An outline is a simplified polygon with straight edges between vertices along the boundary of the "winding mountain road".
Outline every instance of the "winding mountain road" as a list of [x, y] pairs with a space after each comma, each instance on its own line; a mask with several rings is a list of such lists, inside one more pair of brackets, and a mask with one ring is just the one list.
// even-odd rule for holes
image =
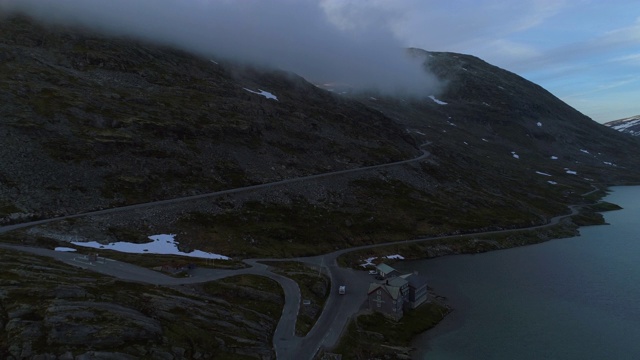
[[[338, 267], [337, 258], [341, 255], [349, 252], [397, 244], [397, 242], [390, 242], [344, 249], [318, 256], [292, 259], [267, 259], [271, 260], [295, 260], [322, 268], [331, 278], [331, 291], [321, 315], [312, 330], [304, 337], [295, 337], [295, 324], [301, 301], [300, 289], [295, 281], [269, 271], [269, 266], [259, 263], [260, 259], [252, 259], [244, 260], [250, 267], [238, 270], [196, 269], [190, 278], [174, 278], [152, 270], [123, 262], [107, 259], [103, 261], [91, 263], [79, 260], [76, 253], [60, 252], [48, 249], [0, 243], [0, 248], [32, 253], [38, 255], [51, 257], [68, 264], [125, 280], [160, 285], [175, 285], [206, 282], [243, 274], [254, 274], [268, 277], [277, 281], [284, 290], [285, 302], [282, 314], [273, 337], [273, 345], [278, 359], [312, 359], [321, 347], [330, 348], [336, 345], [342, 333], [352, 316], [357, 313], [364, 302], [371, 277], [366, 272]], [[0, 233], [65, 219], [107, 214], [143, 208], [248, 191], [343, 174], [381, 168], [422, 161], [428, 157], [429, 153], [423, 149], [423, 154], [416, 158], [392, 163], [315, 175], [205, 194], [109, 209], [0, 227]], [[571, 213], [554, 217], [546, 224], [526, 228], [491, 231], [466, 235], [473, 236], [506, 233], [524, 230], [532, 230], [556, 225], [563, 219], [577, 214], [579, 206], [570, 206]], [[451, 235], [408, 240], [402, 243], [415, 243], [464, 236], [464, 235]], [[346, 285], [347, 291], [346, 295], [338, 295], [338, 285]]]

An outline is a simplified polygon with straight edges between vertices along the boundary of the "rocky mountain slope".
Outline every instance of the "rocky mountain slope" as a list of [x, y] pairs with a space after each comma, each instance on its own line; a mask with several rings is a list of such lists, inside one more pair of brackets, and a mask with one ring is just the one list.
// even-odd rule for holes
[[115, 39], [76, 29], [43, 27], [21, 17], [0, 21], [2, 33], [0, 73], [2, 106], [0, 132], [3, 143], [0, 167], [0, 215], [4, 223], [165, 199], [417, 157], [422, 143], [431, 156], [424, 162], [251, 191], [241, 194], [53, 224], [47, 232], [62, 240], [70, 230], [76, 238], [111, 241], [125, 237], [133, 241], [145, 241], [147, 236], [162, 231], [178, 234], [177, 238], [185, 248], [198, 248], [236, 257], [304, 255], [354, 245], [430, 235], [527, 226], [544, 222], [550, 217], [567, 211], [567, 204], [582, 200], [578, 196], [597, 185], [637, 182], [640, 177], [637, 140], [593, 122], [540, 87], [520, 77], [468, 55], [410, 50], [412, 56], [424, 58], [425, 68], [439, 76], [446, 85], [441, 93], [408, 98], [366, 94], [337, 95], [319, 88], [292, 74], [220, 61], [129, 39]]
[[[410, 50], [446, 84], [441, 93], [405, 98], [369, 93], [337, 95], [317, 87], [294, 74], [227, 62], [130, 39], [105, 37], [85, 30], [42, 26], [23, 18], [0, 19], [0, 212], [0, 223], [10, 223], [202, 193], [413, 158], [424, 149], [430, 154], [426, 160], [197, 200], [62, 221], [2, 236], [2, 240], [51, 247], [71, 240], [127, 241], [144, 242], [149, 234], [174, 233], [183, 250], [200, 249], [239, 258], [311, 255], [351, 246], [435, 235], [544, 224], [551, 216], [567, 213], [567, 205], [584, 201], [580, 195], [598, 186], [640, 181], [639, 141], [590, 120], [533, 83], [468, 55]], [[35, 257], [1, 251], [0, 257], [6, 269], [0, 279], [0, 357], [31, 358], [212, 358], [272, 358], [270, 337], [282, 299], [277, 295], [278, 286], [253, 279], [195, 287], [157, 288], [129, 284], [73, 269]], [[453, 246], [438, 248], [435, 254], [483, 250]], [[151, 257], [144, 264], [161, 265]]]
[[640, 115], [631, 117], [612, 121], [603, 124], [615, 130], [635, 136], [640, 136]]
[[[341, 98], [321, 90], [292, 74], [217, 62], [177, 51], [127, 40], [80, 34], [66, 29], [41, 27], [21, 18], [0, 21], [0, 58], [1, 90], [0, 136], [3, 140], [0, 169], [3, 216], [46, 216], [75, 213], [93, 209], [181, 196], [317, 173], [403, 159], [419, 153], [411, 138], [386, 117], [356, 102]], [[272, 91], [277, 99], [261, 95], [261, 90]]]

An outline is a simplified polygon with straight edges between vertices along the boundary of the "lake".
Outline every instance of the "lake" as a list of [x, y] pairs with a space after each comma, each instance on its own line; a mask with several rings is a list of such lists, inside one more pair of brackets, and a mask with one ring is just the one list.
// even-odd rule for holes
[[640, 188], [636, 187], [611, 187], [611, 193], [603, 200], [620, 205], [624, 210], [603, 213], [609, 225], [582, 227], [578, 237], [554, 240], [540, 244], [474, 255], [451, 256], [428, 260], [404, 262], [395, 266], [401, 270], [417, 270], [429, 279], [429, 284], [437, 293], [446, 297], [455, 310], [436, 327], [417, 339], [413, 345], [419, 349], [414, 358], [432, 360], [469, 359], [640, 359]]

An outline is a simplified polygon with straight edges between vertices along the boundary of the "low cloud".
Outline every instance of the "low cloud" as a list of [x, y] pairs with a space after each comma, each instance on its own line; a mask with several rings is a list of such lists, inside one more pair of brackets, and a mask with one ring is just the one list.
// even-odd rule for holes
[[178, 47], [217, 58], [227, 58], [266, 65], [298, 73], [314, 83], [338, 83], [361, 89], [373, 89], [388, 93], [402, 92], [426, 96], [437, 91], [439, 84], [435, 77], [423, 70], [420, 61], [410, 59], [390, 27], [396, 13], [377, 12], [375, 21], [350, 24], [348, 15], [337, 22], [339, 9], [331, 6], [332, 1], [309, 0], [275, 0], [271, 1], [251, 0], [237, 1], [227, 0], [0, 0], [0, 13], [22, 13], [50, 23], [59, 24], [82, 25], [108, 34], [133, 36]]

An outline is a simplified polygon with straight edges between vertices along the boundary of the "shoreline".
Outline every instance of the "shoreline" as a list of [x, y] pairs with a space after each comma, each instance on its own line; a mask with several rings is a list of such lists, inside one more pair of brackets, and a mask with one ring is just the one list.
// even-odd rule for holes
[[[441, 320], [425, 331], [411, 338], [411, 358], [423, 358], [429, 351], [429, 342], [436, 337], [444, 335], [461, 327], [465, 320], [466, 314], [471, 305], [471, 300], [457, 290], [454, 285], [443, 282], [435, 282], [429, 281], [429, 286], [433, 291], [433, 295], [442, 299], [444, 303], [450, 310]], [[538, 244], [554, 240], [561, 240], [580, 236], [580, 228], [589, 226], [608, 225], [600, 213], [622, 209], [617, 204], [603, 203], [602, 199], [610, 193], [609, 187], [593, 204], [573, 205], [578, 208], [577, 212], [565, 218], [568, 226], [575, 229], [575, 234], [571, 236], [550, 237], [540, 241], [528, 243], [514, 244], [510, 246], [476, 252], [461, 252], [447, 253], [434, 256], [418, 257], [411, 257], [401, 261], [401, 266], [395, 265], [400, 269], [407, 271], [412, 268], [411, 263], [415, 261], [422, 261], [434, 259], [446, 256], [463, 255], [470, 255], [493, 251], [503, 250]], [[526, 230], [521, 232], [537, 233], [541, 229]], [[463, 237], [473, 237], [473, 234], [461, 236], [461, 241]], [[561, 221], [553, 227], [563, 225]], [[421, 343], [422, 350], [415, 345]], [[605, 205], [599, 208], [600, 203]]]
[[[517, 229], [509, 230], [504, 233], [474, 234], [468, 234], [441, 239], [425, 240], [421, 242], [416, 241], [354, 251], [343, 254], [344, 261], [354, 267], [354, 257], [368, 258], [374, 252], [379, 255], [393, 249], [393, 253], [406, 253], [414, 256], [404, 256], [404, 260], [388, 262], [393, 265], [400, 263], [404, 265], [395, 265], [404, 271], [411, 269], [410, 262], [415, 261], [421, 261], [454, 255], [468, 255], [538, 244], [549, 241], [575, 237], [580, 235], [579, 229], [585, 226], [606, 225], [602, 212], [621, 209], [618, 205], [603, 202], [602, 199], [609, 194], [608, 188], [589, 204], [570, 205], [571, 213], [551, 218], [548, 224], [528, 229]], [[414, 346], [418, 341], [428, 344], [431, 339], [459, 328], [464, 321], [466, 309], [469, 309], [471, 301], [455, 290], [455, 286], [441, 282], [429, 282], [430, 292], [433, 297], [440, 300], [449, 311], [439, 320], [430, 327], [412, 337], [409, 344], [411, 358], [422, 356], [428, 351]], [[583, 195], [587, 196], [601, 190], [596, 189]], [[397, 344], [386, 344], [392, 347], [396, 345], [400, 347], [406, 346]], [[363, 257], [362, 253], [368, 253], [368, 257]], [[422, 247], [417, 252], [416, 247]], [[460, 242], [467, 245], [460, 246]], [[399, 358], [404, 355], [398, 353]], [[494, 238], [505, 237], [498, 240]], [[348, 326], [352, 326], [353, 320]]]

